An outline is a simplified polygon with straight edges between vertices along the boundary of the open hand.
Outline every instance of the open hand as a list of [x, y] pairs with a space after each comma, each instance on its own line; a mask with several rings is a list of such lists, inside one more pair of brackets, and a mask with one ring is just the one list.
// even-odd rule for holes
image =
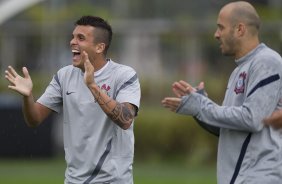
[[175, 112], [176, 112], [176, 111], [179, 106], [181, 102], [181, 98], [177, 97], [168, 97], [164, 98], [161, 102], [163, 106], [163, 107], [167, 108], [172, 111]]
[[187, 95], [188, 95], [193, 92], [196, 92], [198, 90], [203, 90], [204, 88], [204, 83], [202, 82], [200, 82], [198, 86], [195, 88], [193, 87], [188, 83], [182, 80], [178, 81], [180, 82], [174, 82], [172, 85], [172, 90], [177, 97], [181, 97]]
[[15, 71], [13, 67], [9, 66], [7, 70], [5, 72], [5, 77], [10, 83], [10, 85], [8, 85], [8, 88], [16, 91], [21, 94], [25, 96], [30, 96], [32, 92], [33, 84], [27, 69], [26, 67], [21, 68], [24, 75], [24, 77], [22, 77]]
[[181, 97], [185, 96], [197, 91], [198, 90], [204, 90], [204, 83], [202, 82], [200, 82], [198, 86], [195, 88], [193, 87], [188, 83], [182, 80], [175, 82], [172, 84], [172, 90], [176, 97], [168, 97], [164, 98], [161, 102], [164, 107], [169, 109], [174, 112], [176, 112], [177, 109], [181, 103]]
[[84, 81], [87, 86], [91, 85], [91, 84], [95, 83], [94, 78], [94, 67], [91, 63], [88, 57], [88, 55], [84, 50], [82, 53], [82, 59], [84, 62], [84, 67], [85, 71], [84, 76]]

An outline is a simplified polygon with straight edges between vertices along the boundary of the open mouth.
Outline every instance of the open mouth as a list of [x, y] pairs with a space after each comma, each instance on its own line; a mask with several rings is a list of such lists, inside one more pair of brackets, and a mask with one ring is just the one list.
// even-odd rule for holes
[[80, 51], [78, 50], [73, 49], [72, 51], [73, 55], [73, 60], [79, 60], [81, 55]]

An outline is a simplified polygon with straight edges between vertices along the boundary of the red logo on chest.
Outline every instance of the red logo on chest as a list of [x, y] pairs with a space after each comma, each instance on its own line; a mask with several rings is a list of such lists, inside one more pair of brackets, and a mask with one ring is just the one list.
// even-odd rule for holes
[[241, 72], [243, 73], [240, 73], [239, 78], [236, 84], [234, 91], [236, 94], [243, 93], [244, 93], [245, 85], [245, 81], [247, 74], [245, 72]]
[[107, 84], [103, 84], [100, 88], [101, 90], [109, 96], [109, 93], [108, 93], [111, 88], [112, 87], [105, 85]]

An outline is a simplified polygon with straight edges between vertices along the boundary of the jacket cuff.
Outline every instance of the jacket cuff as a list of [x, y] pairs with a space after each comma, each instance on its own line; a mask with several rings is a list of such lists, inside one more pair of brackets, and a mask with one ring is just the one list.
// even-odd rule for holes
[[181, 103], [178, 108], [177, 107], [176, 113], [181, 114], [188, 115], [197, 116], [200, 110], [200, 99], [203, 95], [196, 93], [191, 93], [190, 95], [184, 96], [182, 98]]

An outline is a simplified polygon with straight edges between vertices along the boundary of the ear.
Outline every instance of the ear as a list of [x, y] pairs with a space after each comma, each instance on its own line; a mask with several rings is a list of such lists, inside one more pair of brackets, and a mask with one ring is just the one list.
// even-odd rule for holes
[[237, 25], [236, 32], [239, 37], [241, 37], [245, 34], [246, 30], [246, 25], [242, 23], [240, 23]]
[[95, 50], [96, 48], [96, 53], [99, 54], [103, 53], [105, 49], [106, 46], [105, 43], [99, 43], [97, 44]]

